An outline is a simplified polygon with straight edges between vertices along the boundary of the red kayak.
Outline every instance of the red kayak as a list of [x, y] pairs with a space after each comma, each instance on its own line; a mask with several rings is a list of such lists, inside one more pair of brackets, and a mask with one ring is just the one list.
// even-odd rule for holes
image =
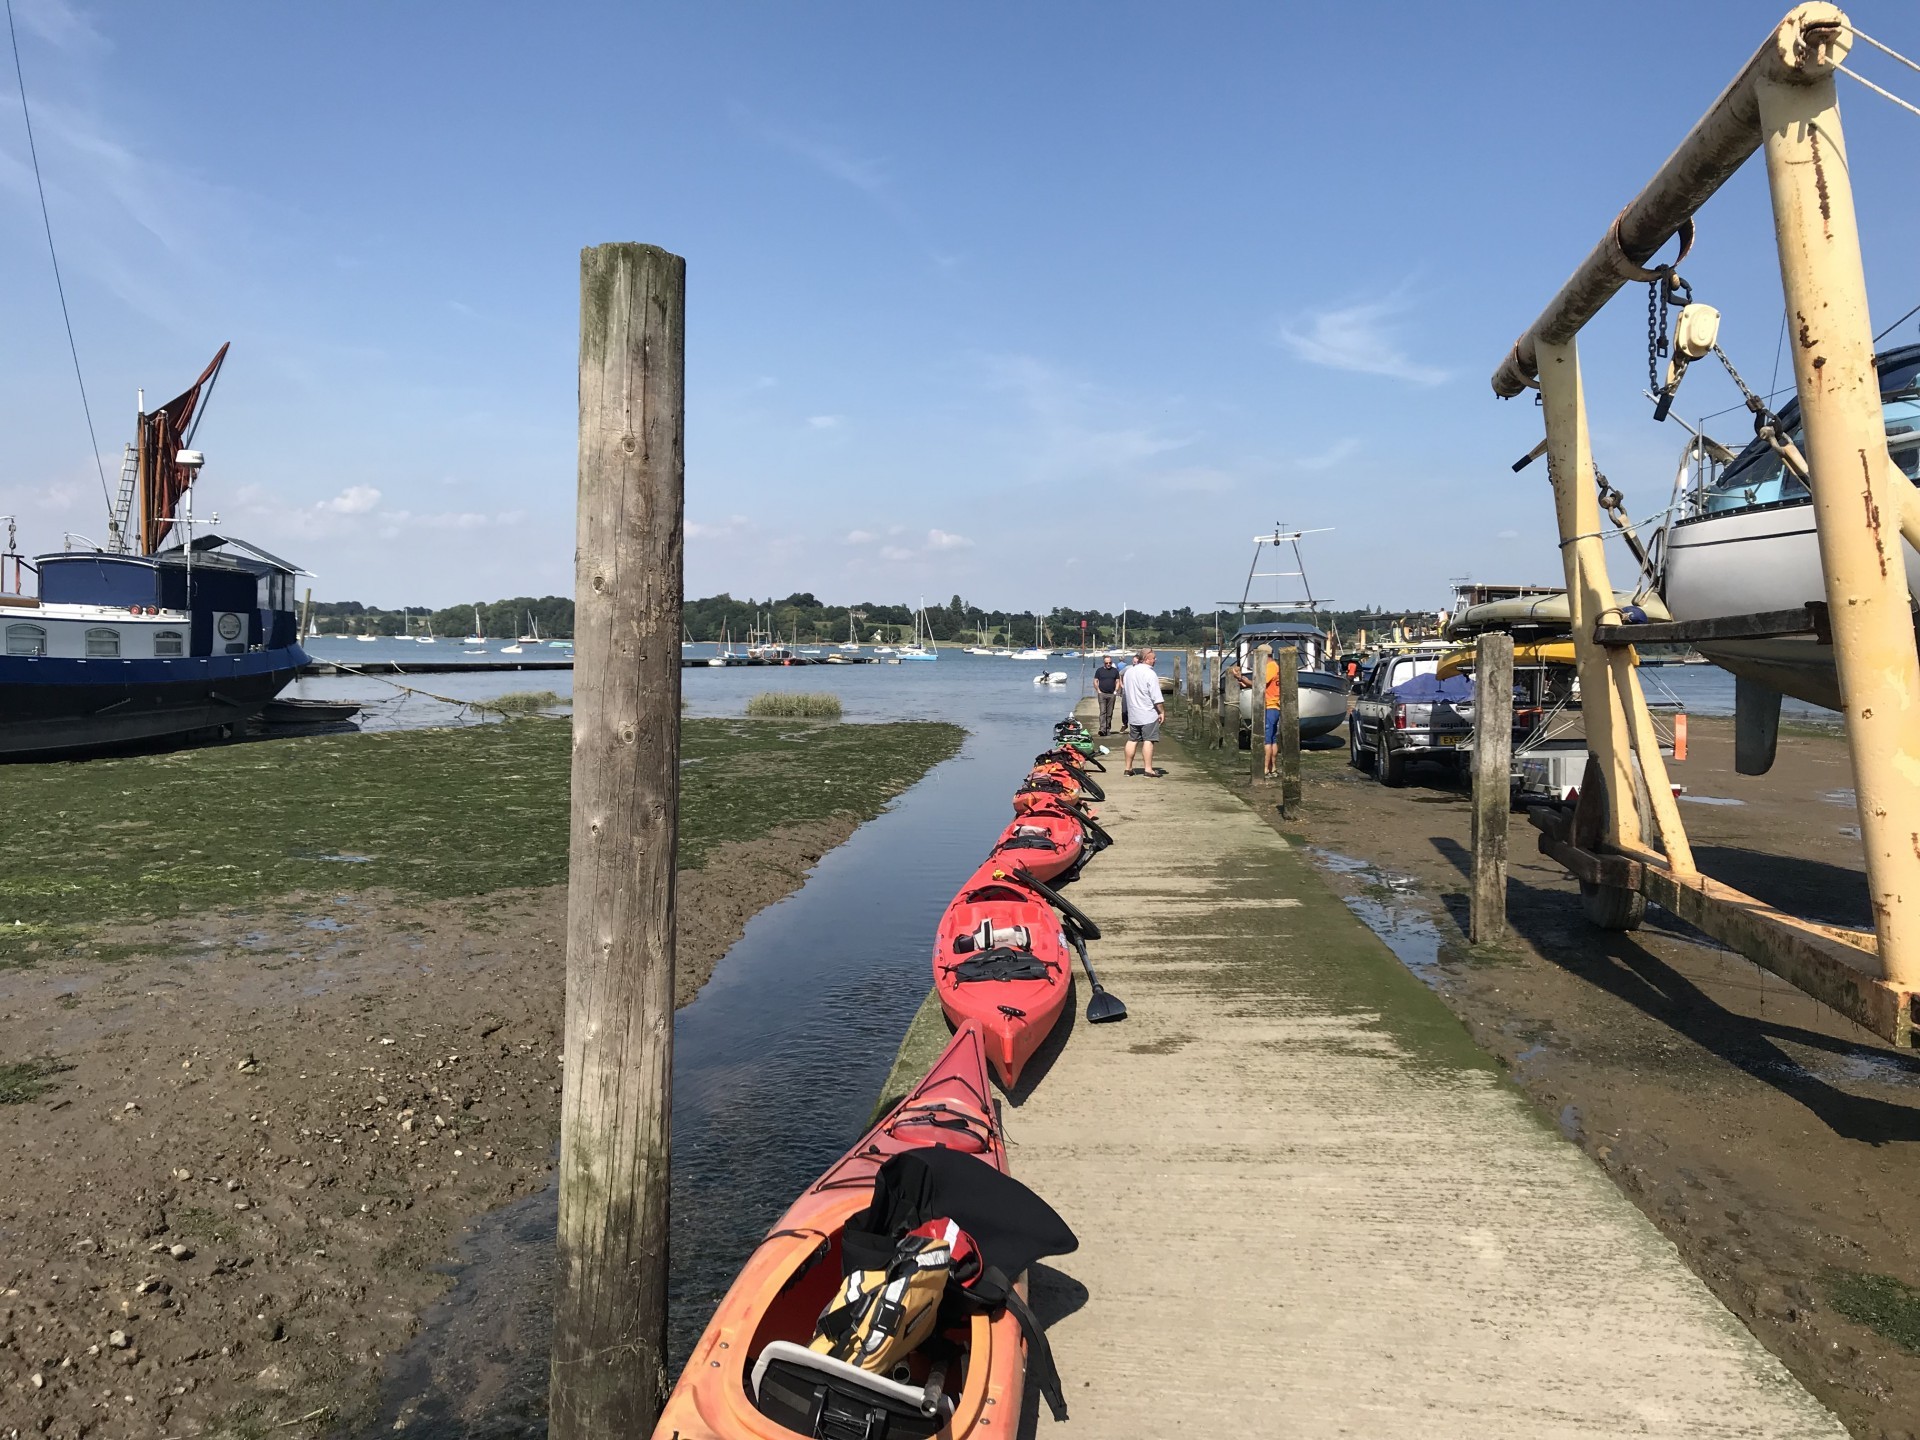
[[990, 859], [1000, 864], [1021, 866], [1043, 881], [1052, 881], [1078, 864], [1086, 847], [1086, 832], [1082, 820], [1062, 806], [1046, 805], [1033, 808], [1020, 816], [1002, 832], [990, 854]]
[[1051, 906], [1030, 890], [1006, 878], [1002, 863], [989, 859], [967, 882], [943, 914], [937, 933], [933, 962], [935, 988], [946, 1016], [956, 1027], [975, 1020], [985, 1036], [989, 1058], [1006, 1089], [1016, 1086], [1020, 1072], [1058, 1020], [1069, 999], [1074, 953]]
[[[828, 1381], [857, 1397], [871, 1393], [884, 1402], [919, 1395], [928, 1380], [928, 1358], [916, 1352], [904, 1377], [884, 1379], [808, 1352], [817, 1318], [841, 1282], [840, 1237], [849, 1218], [869, 1204], [880, 1165], [894, 1155], [924, 1146], [969, 1152], [1003, 1173], [1008, 1169], [1004, 1141], [989, 1088], [980, 1029], [963, 1025], [920, 1084], [794, 1203], [752, 1254], [697, 1343], [654, 1431], [657, 1440], [793, 1440], [795, 1433], [763, 1411], [768, 1372], [784, 1366], [811, 1379]], [[952, 1354], [939, 1409], [945, 1417], [917, 1434], [999, 1437], [1002, 1427], [984, 1428], [1021, 1412], [1025, 1360], [1021, 1331], [1013, 1313], [973, 1314], [942, 1337]]]

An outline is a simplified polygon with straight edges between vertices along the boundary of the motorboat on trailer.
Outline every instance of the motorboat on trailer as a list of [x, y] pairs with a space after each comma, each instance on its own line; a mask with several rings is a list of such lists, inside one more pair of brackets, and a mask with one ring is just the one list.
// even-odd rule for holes
[[[1654, 582], [1676, 622], [1793, 610], [1826, 597], [1811, 497], [1804, 479], [1767, 439], [1757, 437], [1737, 454], [1698, 433], [1688, 442], [1676, 480], [1673, 518], [1654, 535], [1650, 551]], [[1742, 709], [1758, 704], [1776, 715], [1782, 694], [1835, 710], [1841, 703], [1831, 644], [1811, 633], [1756, 639], [1694, 641], [1700, 654], [1735, 675]], [[1920, 344], [1887, 350], [1876, 356], [1887, 441], [1893, 460], [1910, 482], [1920, 481]], [[1778, 411], [1779, 431], [1799, 450], [1803, 437], [1798, 400]], [[1920, 596], [1920, 554], [1902, 545], [1909, 591]]]
[[189, 446], [203, 404], [227, 352], [224, 345], [193, 386], [165, 406], [140, 415], [104, 546], [68, 549], [29, 557], [16, 551], [11, 525], [7, 552], [0, 556], [0, 758], [23, 758], [200, 734], [230, 734], [263, 710], [309, 660], [301, 644], [293, 590], [301, 568], [235, 537], [193, 529], [190, 492], [204, 458]]
[[1284, 647], [1293, 648], [1298, 654], [1299, 733], [1302, 741], [1326, 736], [1346, 721], [1349, 705], [1349, 682], [1333, 670], [1333, 658], [1327, 635], [1315, 626], [1297, 622], [1258, 622], [1243, 626], [1229, 644], [1227, 654], [1256, 685], [1239, 691], [1240, 721], [1251, 726], [1254, 722], [1254, 695], [1261, 685], [1251, 669], [1257, 647], [1265, 644], [1273, 653]]
[[[1247, 618], [1260, 612], [1289, 611], [1318, 614], [1321, 602], [1313, 596], [1300, 551], [1300, 540], [1308, 531], [1287, 531], [1277, 525], [1272, 533], [1254, 536], [1254, 555], [1240, 602], [1222, 602], [1239, 610], [1243, 624], [1225, 648], [1225, 660], [1254, 683], [1238, 689], [1238, 714], [1250, 737], [1257, 728], [1256, 694], [1264, 690], [1264, 677], [1252, 673], [1255, 651], [1264, 643], [1273, 653], [1284, 647], [1297, 650], [1297, 661], [1300, 739], [1322, 738], [1345, 723], [1349, 707], [1349, 681], [1339, 673], [1337, 636], [1314, 625], [1297, 621], [1254, 621]], [[1300, 579], [1301, 597], [1277, 595], [1273, 600], [1256, 600], [1257, 580], [1277, 580], [1282, 591], [1287, 580]], [[1259, 572], [1258, 567], [1268, 546], [1277, 557], [1285, 546], [1291, 549], [1295, 571]], [[1234, 682], [1223, 672], [1217, 683], [1224, 686]]]

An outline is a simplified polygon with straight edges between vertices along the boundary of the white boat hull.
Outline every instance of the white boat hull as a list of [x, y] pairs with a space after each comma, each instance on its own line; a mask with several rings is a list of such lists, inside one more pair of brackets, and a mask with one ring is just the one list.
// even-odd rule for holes
[[[1792, 609], [1826, 599], [1812, 506], [1802, 503], [1704, 516], [1673, 525], [1667, 532], [1663, 588], [1666, 605], [1677, 622]], [[1839, 710], [1841, 702], [1831, 646], [1807, 635], [1750, 640], [1702, 642], [1695, 647], [1710, 660], [1734, 674], [1812, 704]], [[1920, 556], [1910, 547], [1902, 546], [1909, 590], [1920, 591]]]
[[[1348, 711], [1348, 696], [1345, 682], [1327, 672], [1301, 671], [1299, 675], [1299, 704], [1300, 734], [1303, 741], [1328, 735], [1346, 721]], [[1253, 725], [1254, 689], [1240, 691], [1240, 718], [1244, 724]]]

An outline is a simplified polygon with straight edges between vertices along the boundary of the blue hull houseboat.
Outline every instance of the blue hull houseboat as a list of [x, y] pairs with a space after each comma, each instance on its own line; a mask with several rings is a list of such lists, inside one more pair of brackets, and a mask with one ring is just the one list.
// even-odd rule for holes
[[308, 661], [299, 641], [292, 591], [299, 568], [231, 536], [193, 532], [189, 492], [202, 458], [187, 447], [201, 399], [225, 355], [225, 347], [192, 388], [158, 411], [142, 414], [104, 546], [24, 557], [9, 546], [0, 567], [0, 758], [32, 757], [169, 738], [230, 733], [261, 710]]

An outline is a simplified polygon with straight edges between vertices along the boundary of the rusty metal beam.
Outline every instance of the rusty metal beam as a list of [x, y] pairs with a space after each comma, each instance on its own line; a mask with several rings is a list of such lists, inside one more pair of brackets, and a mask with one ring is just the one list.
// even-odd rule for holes
[[1704, 875], [1676, 876], [1655, 856], [1586, 849], [1570, 838], [1573, 816], [1566, 810], [1534, 810], [1529, 818], [1539, 831], [1538, 850], [1585, 884], [1630, 888], [1899, 1048], [1915, 1048], [1915, 990], [1879, 979], [1867, 972], [1877, 964], [1873, 935], [1798, 919]]
[[1509, 399], [1532, 385], [1538, 376], [1537, 342], [1568, 343], [1623, 285], [1647, 278], [1640, 270], [1761, 145], [1756, 79], [1802, 84], [1831, 77], [1831, 65], [1844, 58], [1851, 39], [1844, 13], [1832, 3], [1810, 3], [1797, 6], [1766, 40], [1642, 190], [1623, 211], [1493, 373], [1494, 393]]
[[1860, 967], [1874, 963], [1872, 953], [1864, 948], [1871, 936], [1842, 936], [1779, 911], [1728, 886], [1697, 874], [1682, 881], [1657, 867], [1644, 866], [1642, 889], [1647, 898], [1897, 1047], [1914, 1048], [1914, 990], [1870, 976]]

